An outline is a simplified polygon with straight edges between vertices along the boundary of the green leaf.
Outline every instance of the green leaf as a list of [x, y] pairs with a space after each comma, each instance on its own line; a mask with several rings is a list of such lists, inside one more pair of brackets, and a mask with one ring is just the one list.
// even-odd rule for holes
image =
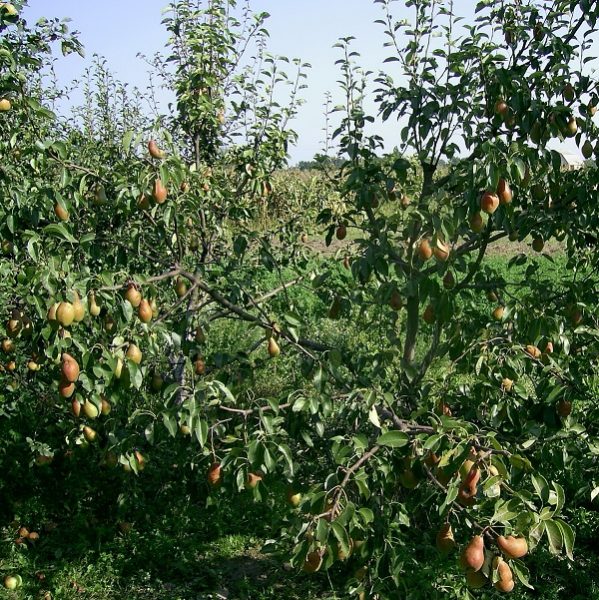
[[551, 553], [557, 555], [561, 553], [564, 543], [562, 532], [562, 530], [559, 525], [555, 521], [551, 520], [545, 520], [545, 529], [547, 536], [549, 544], [549, 548]]
[[526, 587], [530, 589], [535, 589], [529, 582], [529, 571], [525, 564], [517, 560], [511, 562], [512, 568], [516, 575], [519, 581]]
[[342, 551], [347, 555], [349, 555], [350, 549], [350, 539], [348, 534], [345, 528], [337, 521], [333, 521], [331, 524], [331, 529], [340, 546]]
[[163, 412], [163, 422], [167, 430], [172, 437], [175, 437], [177, 433], [177, 422], [174, 416]]
[[409, 441], [409, 436], [405, 432], [395, 431], [390, 431], [383, 434], [377, 439], [376, 444], [380, 446], [384, 446], [394, 448], [399, 448], [403, 447], [407, 445]]
[[555, 521], [559, 527], [560, 527], [567, 557], [574, 562], [573, 551], [575, 540], [575, 533], [573, 529], [564, 520], [558, 519]]

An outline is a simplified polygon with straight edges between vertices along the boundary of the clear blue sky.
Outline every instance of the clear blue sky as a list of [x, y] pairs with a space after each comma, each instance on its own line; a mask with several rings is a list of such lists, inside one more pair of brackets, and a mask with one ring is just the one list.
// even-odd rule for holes
[[[327, 91], [333, 92], [336, 100], [341, 100], [336, 82], [340, 73], [334, 63], [340, 56], [339, 51], [331, 48], [338, 38], [351, 35], [355, 37], [354, 48], [363, 55], [359, 63], [377, 73], [387, 53], [382, 46], [384, 39], [382, 27], [373, 21], [382, 16], [382, 8], [371, 0], [252, 0], [254, 11], [267, 11], [272, 15], [267, 24], [271, 35], [269, 50], [274, 54], [300, 58], [312, 65], [305, 94], [306, 102], [294, 126], [300, 136], [298, 146], [290, 150], [292, 162], [311, 158], [320, 148], [323, 124], [322, 105]], [[169, 0], [74, 0], [30, 0], [30, 6], [23, 11], [23, 16], [31, 22], [42, 16], [72, 18], [71, 29], [79, 31], [86, 50], [86, 59], [74, 56], [58, 60], [56, 68], [61, 80], [66, 83], [78, 78], [89, 63], [93, 54], [104, 55], [117, 78], [141, 89], [145, 88], [147, 80], [147, 66], [136, 57], [137, 53], [151, 55], [164, 49], [167, 35], [161, 24], [161, 12]], [[455, 13], [470, 17], [475, 4], [474, 0], [458, 0], [454, 3]], [[389, 149], [393, 147], [398, 128], [395, 123], [377, 129], [387, 140]], [[397, 2], [396, 17], [409, 16], [403, 2]]]

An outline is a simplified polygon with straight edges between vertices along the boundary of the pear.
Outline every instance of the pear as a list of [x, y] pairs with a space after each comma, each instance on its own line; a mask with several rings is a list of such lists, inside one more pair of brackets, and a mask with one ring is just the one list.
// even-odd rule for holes
[[391, 294], [389, 300], [389, 304], [392, 309], [396, 311], [400, 310], [403, 305], [403, 301], [401, 295], [397, 289], [394, 289]]
[[18, 588], [20, 584], [19, 583], [19, 578], [16, 577], [11, 575], [8, 575], [4, 577], [3, 583], [5, 588], [10, 590], [14, 590]]
[[83, 411], [86, 416], [91, 419], [95, 419], [99, 416], [99, 412], [98, 408], [95, 404], [88, 400], [83, 403]]
[[308, 553], [302, 566], [302, 571], [309, 573], [313, 573], [317, 571], [321, 568], [323, 561], [322, 554], [318, 551], [313, 551]]
[[446, 555], [450, 553], [454, 549], [456, 544], [455, 541], [451, 525], [450, 523], [445, 523], [441, 528], [437, 534], [436, 539], [436, 546], [441, 554]]
[[510, 535], [506, 537], [502, 536], [498, 536], [497, 540], [497, 545], [508, 559], [520, 559], [528, 553], [528, 547], [527, 540], [523, 537], [515, 537]]
[[136, 344], [130, 343], [127, 350], [126, 355], [130, 360], [136, 364], [140, 364], [142, 360], [142, 353]]
[[176, 295], [180, 298], [182, 298], [187, 292], [187, 286], [184, 279], [179, 277], [176, 281], [175, 284], [175, 289]]
[[341, 241], [345, 239], [347, 234], [347, 228], [344, 224], [340, 224], [337, 228], [336, 231], [336, 235], [337, 239]]
[[63, 379], [67, 382], [72, 383], [76, 382], [79, 378], [80, 370], [79, 366], [76, 360], [71, 355], [67, 353], [63, 353], [62, 356], [61, 374]]
[[493, 585], [496, 589], [502, 592], [511, 592], [514, 587], [513, 575], [510, 566], [500, 557], [496, 557], [493, 562], [493, 569], [498, 571], [499, 580]]
[[71, 410], [73, 414], [76, 418], [80, 416], [81, 409], [81, 405], [79, 401], [75, 399], [73, 399], [71, 405]]
[[101, 401], [101, 413], [104, 417], [105, 416], [109, 415], [112, 409], [112, 407], [110, 403], [104, 398], [102, 398]]
[[100, 315], [101, 309], [99, 305], [97, 304], [95, 294], [91, 291], [88, 297], [89, 309], [90, 314], [94, 317], [96, 317]]
[[479, 571], [482, 567], [484, 563], [484, 538], [480, 535], [475, 535], [461, 553], [460, 562], [464, 569], [470, 569], [474, 571]]
[[471, 216], [470, 221], [470, 226], [471, 230], [475, 233], [481, 233], [484, 229], [485, 225], [483, 217], [480, 212], [476, 212]]
[[448, 260], [450, 252], [450, 247], [441, 239], [437, 238], [436, 244], [433, 247], [433, 253], [436, 259], [441, 262], [445, 262]]
[[88, 426], [84, 426], [83, 429], [83, 434], [87, 442], [92, 443], [94, 442], [97, 436], [97, 434], [95, 430]]
[[93, 201], [95, 205], [100, 206], [106, 204], [108, 200], [105, 189], [102, 185], [97, 185], [94, 196]]
[[301, 502], [302, 497], [301, 493], [296, 490], [296, 489], [292, 487], [288, 487], [286, 493], [286, 499], [288, 503], [294, 508], [298, 507]]
[[262, 479], [263, 478], [261, 474], [259, 473], [250, 472], [247, 477], [246, 482], [246, 488], [251, 489], [255, 488]]
[[494, 320], [498, 321], [502, 321], [505, 311], [505, 307], [501, 306], [497, 306], [494, 310], [492, 314]]
[[130, 283], [127, 287], [124, 296], [126, 301], [130, 303], [133, 308], [138, 308], [142, 300], [142, 296], [141, 293], [133, 283]]
[[85, 314], [85, 308], [81, 300], [77, 291], [73, 291], [73, 298], [74, 320], [76, 322], [80, 322], [84, 320]]
[[594, 150], [593, 146], [589, 140], [586, 140], [581, 149], [583, 156], [586, 160], [588, 160], [593, 157]]
[[222, 481], [222, 468], [220, 462], [214, 462], [210, 467], [207, 474], [207, 480], [210, 486], [215, 487], [219, 486]]
[[69, 302], [61, 302], [58, 307], [56, 311], [56, 317], [58, 321], [63, 327], [67, 327], [71, 325], [75, 318], [75, 311], [73, 305]]
[[147, 299], [142, 299], [139, 305], [138, 312], [139, 319], [144, 323], [148, 323], [153, 319], [153, 313], [150, 304]]
[[59, 393], [62, 397], [67, 399], [71, 397], [75, 391], [75, 384], [62, 379], [59, 383]]
[[423, 320], [428, 324], [432, 324], [436, 321], [436, 316], [435, 311], [433, 305], [429, 304], [423, 313]]
[[268, 343], [267, 347], [268, 353], [271, 358], [276, 358], [280, 353], [280, 348], [273, 336], [268, 339]]
[[532, 247], [534, 251], [539, 253], [543, 251], [544, 247], [544, 241], [542, 237], [537, 237], [533, 240], [532, 245]]
[[164, 381], [162, 377], [159, 373], [155, 372], [152, 376], [151, 383], [151, 387], [152, 391], [157, 392], [161, 390], [164, 383]]
[[157, 204], [162, 204], [166, 201], [168, 193], [167, 189], [162, 183], [161, 179], [157, 178], [154, 182], [153, 188], [152, 195]]
[[556, 406], [556, 410], [559, 416], [563, 418], [567, 417], [571, 414], [572, 410], [572, 404], [569, 400], [561, 399]]
[[433, 250], [430, 243], [428, 239], [422, 239], [418, 247], [418, 254], [423, 261], [427, 261], [431, 258], [433, 254]]
[[513, 198], [513, 194], [509, 182], [502, 178], [499, 181], [497, 189], [497, 195], [501, 204], [510, 204]]
[[65, 222], [69, 220], [69, 214], [65, 207], [58, 203], [56, 203], [54, 207], [54, 211], [56, 215], [61, 221]]
[[499, 197], [495, 194], [491, 192], [487, 191], [482, 196], [480, 202], [480, 206], [482, 211], [490, 215], [494, 213], [497, 209], [500, 203]]
[[206, 371], [206, 365], [205, 361], [201, 357], [197, 357], [193, 363], [194, 367], [194, 372], [198, 375], [204, 375]]
[[163, 159], [165, 155], [163, 151], [159, 148], [155, 140], [150, 140], [148, 144], [148, 150], [152, 158], [159, 159]]
[[514, 383], [513, 379], [507, 378], [503, 378], [502, 381], [501, 386], [503, 390], [507, 393], [510, 393], [513, 387]]
[[443, 285], [445, 289], [450, 290], [454, 288], [455, 286], [455, 278], [452, 272], [448, 270], [444, 276], [443, 279]]
[[1, 344], [2, 350], [5, 354], [8, 354], [14, 351], [15, 347], [13, 340], [9, 339], [4, 339]]
[[527, 345], [525, 349], [526, 353], [532, 358], [535, 359], [540, 359], [542, 354], [539, 348], [533, 345]]
[[12, 104], [10, 100], [6, 98], [2, 98], [1, 100], [0, 98], [0, 112], [7, 112], [11, 110], [12, 106]]

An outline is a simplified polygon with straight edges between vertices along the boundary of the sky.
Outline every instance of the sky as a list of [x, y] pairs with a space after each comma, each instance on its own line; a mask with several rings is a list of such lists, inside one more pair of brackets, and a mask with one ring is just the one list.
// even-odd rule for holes
[[[340, 37], [354, 36], [353, 48], [361, 53], [360, 64], [376, 73], [381, 69], [388, 52], [384, 47], [383, 27], [373, 22], [384, 14], [381, 7], [370, 0], [252, 0], [252, 7], [256, 12], [265, 11], [271, 15], [267, 22], [270, 37], [268, 48], [272, 54], [301, 59], [313, 65], [308, 73], [307, 88], [303, 93], [305, 100], [294, 126], [299, 135], [298, 146], [290, 149], [291, 163], [310, 159], [322, 149], [324, 119], [323, 105], [327, 91], [333, 92], [334, 104], [342, 100], [337, 83], [339, 71], [334, 62], [341, 57], [340, 50], [332, 48]], [[105, 57], [116, 78], [142, 89], [146, 88], [148, 67], [137, 55], [140, 53], [149, 56], [164, 50], [167, 34], [161, 23], [163, 9], [169, 0], [31, 0], [21, 15], [31, 23], [41, 17], [67, 17], [71, 19], [70, 28], [79, 32], [86, 51], [85, 60], [75, 55], [57, 61], [56, 70], [60, 81], [65, 84], [78, 79], [95, 54]], [[395, 123], [377, 126], [376, 132], [384, 136], [388, 150], [392, 149], [399, 134], [399, 126]], [[466, 17], [472, 16], [474, 0], [456, 0], [454, 4], [455, 12]], [[396, 17], [408, 17], [403, 2], [397, 2]], [[388, 70], [393, 68], [392, 64], [384, 67]]]

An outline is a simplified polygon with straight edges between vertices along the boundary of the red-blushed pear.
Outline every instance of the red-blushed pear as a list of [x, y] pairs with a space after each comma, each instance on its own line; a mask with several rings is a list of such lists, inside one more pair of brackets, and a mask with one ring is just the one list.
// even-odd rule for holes
[[220, 485], [222, 481], [222, 468], [220, 462], [213, 462], [208, 470], [207, 475], [207, 481], [211, 487], [216, 487]]
[[484, 563], [484, 541], [483, 536], [479, 535], [474, 536], [463, 550], [460, 557], [460, 564], [465, 569], [469, 569], [473, 571], [479, 571], [482, 567]]
[[163, 151], [161, 151], [157, 144], [155, 140], [150, 140], [148, 144], [148, 150], [152, 158], [159, 159], [163, 159], [165, 155]]
[[88, 426], [84, 426], [83, 429], [83, 435], [87, 442], [92, 443], [96, 440], [97, 436], [97, 434], [95, 430]]
[[147, 299], [142, 299], [139, 305], [138, 310], [138, 316], [140, 320], [144, 323], [149, 323], [153, 317], [153, 313], [149, 303]]
[[112, 409], [112, 407], [110, 403], [104, 398], [102, 398], [101, 401], [101, 413], [103, 416], [107, 416], [111, 413]]
[[152, 195], [154, 199], [157, 204], [163, 204], [166, 200], [168, 195], [168, 191], [162, 182], [158, 177], [154, 182], [153, 188]]
[[246, 488], [251, 489], [255, 488], [263, 478], [261, 474], [256, 472], [250, 472], [247, 477], [245, 485], [246, 485]]
[[134, 453], [134, 457], [137, 465], [138, 471], [143, 471], [145, 468], [146, 464], [146, 460], [144, 456], [139, 450], [135, 450]]
[[142, 362], [142, 353], [136, 344], [130, 343], [127, 349], [126, 356], [129, 360], [138, 365]]
[[56, 216], [57, 216], [60, 221], [65, 222], [69, 220], [69, 214], [65, 207], [58, 203], [56, 203], [54, 207], [54, 211]]
[[127, 287], [124, 296], [125, 300], [129, 302], [133, 308], [138, 308], [142, 300], [142, 296], [141, 293], [133, 283], [129, 283]]
[[437, 240], [433, 247], [433, 253], [436, 259], [441, 262], [445, 262], [448, 260], [450, 252], [450, 248], [448, 244], [446, 244], [442, 239], [437, 239]]
[[268, 345], [267, 347], [268, 353], [271, 358], [275, 358], [279, 356], [280, 354], [280, 348], [273, 336], [268, 339]]
[[463, 479], [458, 491], [458, 502], [465, 506], [473, 506], [478, 491], [477, 486], [481, 476], [480, 469], [474, 464], [464, 479]]
[[511, 536], [498, 536], [496, 541], [498, 546], [507, 559], [520, 559], [528, 553], [528, 545], [527, 540], [523, 537], [517, 537], [509, 535]]
[[427, 261], [431, 258], [433, 254], [433, 250], [430, 243], [428, 239], [422, 239], [418, 247], [418, 254], [423, 261]]
[[553, 342], [549, 340], [546, 345], [545, 348], [545, 353], [548, 354], [552, 354], [554, 351], [554, 347]]
[[63, 379], [70, 383], [76, 382], [79, 378], [80, 370], [78, 363], [71, 355], [67, 353], [63, 353], [62, 355], [61, 374]]
[[476, 571], [468, 570], [466, 573], [466, 583], [469, 588], [474, 589], [480, 589], [488, 584], [489, 580], [485, 577], [482, 571]]
[[347, 229], [345, 225], [341, 224], [337, 227], [336, 231], [336, 235], [337, 239], [341, 241], [345, 239], [347, 234]]
[[71, 382], [61, 379], [59, 383], [59, 392], [60, 396], [66, 399], [71, 398], [71, 397], [75, 391], [75, 384]]
[[492, 192], [486, 191], [481, 197], [480, 204], [481, 210], [486, 213], [490, 215], [494, 213], [497, 209], [500, 202], [498, 196]]
[[81, 406], [80, 402], [76, 399], [73, 399], [71, 403], [71, 411], [73, 415], [77, 418], [80, 416], [81, 410]]
[[438, 532], [436, 536], [436, 546], [441, 554], [446, 555], [450, 553], [454, 549], [456, 545], [452, 528], [450, 523], [445, 523]]
[[501, 98], [496, 101], [494, 108], [496, 114], [502, 117], [504, 117], [508, 114], [509, 110], [509, 106], [508, 105], [504, 99]]
[[57, 320], [63, 327], [67, 327], [71, 325], [74, 321], [75, 317], [75, 311], [73, 305], [69, 302], [61, 302], [58, 307], [56, 311], [56, 316]]
[[525, 347], [525, 351], [531, 358], [539, 360], [540, 359], [542, 354], [540, 349], [537, 347], [533, 345], [528, 345]]
[[497, 195], [501, 204], [510, 204], [513, 198], [513, 194], [509, 182], [502, 178], [499, 181], [497, 189]]
[[511, 569], [502, 557], [496, 557], [493, 561], [493, 570], [497, 570], [499, 578], [494, 585], [496, 589], [502, 592], [508, 593], [512, 591], [514, 587], [513, 575]]

